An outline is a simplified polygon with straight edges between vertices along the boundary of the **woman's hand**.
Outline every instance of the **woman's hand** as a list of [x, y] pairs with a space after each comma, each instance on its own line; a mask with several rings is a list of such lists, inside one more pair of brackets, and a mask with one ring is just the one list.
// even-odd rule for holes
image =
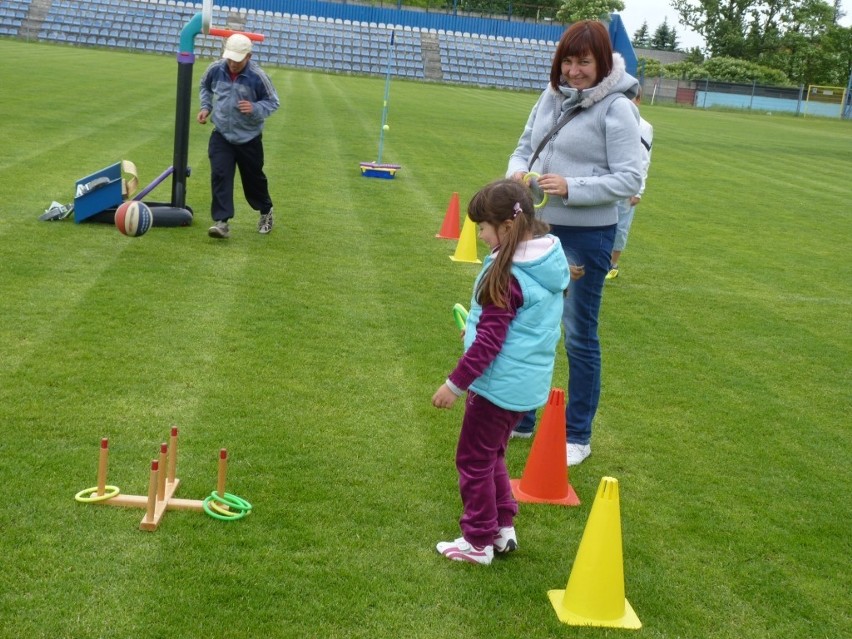
[[548, 173], [540, 176], [537, 180], [538, 184], [546, 194], [564, 198], [568, 196], [568, 187], [567, 180], [562, 176], [555, 174]]

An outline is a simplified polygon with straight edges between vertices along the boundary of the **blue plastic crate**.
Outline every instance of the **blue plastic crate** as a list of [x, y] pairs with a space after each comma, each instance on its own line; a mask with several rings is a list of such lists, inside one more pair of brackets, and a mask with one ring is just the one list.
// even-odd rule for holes
[[75, 187], [74, 212], [74, 223], [79, 223], [107, 209], [119, 206], [123, 201], [121, 163], [118, 162], [99, 171], [77, 181]]

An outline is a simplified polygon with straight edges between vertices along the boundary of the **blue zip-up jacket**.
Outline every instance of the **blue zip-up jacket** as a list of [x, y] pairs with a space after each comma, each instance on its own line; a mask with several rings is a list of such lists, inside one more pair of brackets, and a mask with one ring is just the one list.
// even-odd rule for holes
[[[200, 108], [208, 110], [211, 114], [212, 121], [217, 131], [233, 144], [245, 144], [262, 133], [265, 119], [279, 107], [280, 103], [277, 93], [266, 73], [252, 59], [233, 81], [225, 60], [219, 59], [207, 68], [200, 81]], [[253, 102], [253, 113], [246, 115], [239, 112], [237, 103], [243, 99]]]
[[[561, 334], [561, 320], [563, 308], [563, 294], [570, 282], [568, 263], [558, 239], [550, 235], [546, 235], [552, 242], [550, 248], [540, 256], [525, 262], [521, 251], [516, 253], [511, 272], [519, 284], [523, 293], [523, 301], [510, 325], [503, 345], [496, 357], [480, 376], [468, 388], [502, 408], [520, 412], [540, 407], [547, 402], [552, 382], [556, 347]], [[476, 301], [475, 292], [483, 275], [494, 259], [489, 254], [476, 281], [465, 333], [465, 350], [469, 348], [476, 338], [476, 327], [483, 308]]]

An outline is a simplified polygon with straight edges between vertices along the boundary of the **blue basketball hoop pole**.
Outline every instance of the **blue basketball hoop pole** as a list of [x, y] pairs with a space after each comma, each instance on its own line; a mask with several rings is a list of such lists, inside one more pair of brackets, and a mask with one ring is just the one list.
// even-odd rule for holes
[[189, 171], [188, 166], [188, 154], [189, 128], [193, 67], [195, 59], [194, 50], [194, 41], [196, 36], [202, 32], [202, 13], [197, 13], [189, 20], [180, 33], [180, 47], [177, 55], [178, 71], [175, 119], [175, 131], [173, 161], [172, 198], [172, 205], [181, 208], [185, 207], [186, 195], [186, 179]]

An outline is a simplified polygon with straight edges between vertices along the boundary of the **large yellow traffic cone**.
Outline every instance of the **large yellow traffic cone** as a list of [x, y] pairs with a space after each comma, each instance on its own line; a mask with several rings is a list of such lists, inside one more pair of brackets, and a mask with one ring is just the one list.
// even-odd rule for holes
[[481, 263], [477, 256], [477, 248], [476, 225], [468, 216], [466, 216], [458, 243], [454, 255], [450, 257], [453, 261], [475, 263]]
[[611, 477], [602, 477], [565, 590], [550, 590], [548, 595], [560, 621], [570, 625], [598, 626], [631, 629], [641, 629], [641, 623], [625, 596], [619, 497], [618, 480]]

